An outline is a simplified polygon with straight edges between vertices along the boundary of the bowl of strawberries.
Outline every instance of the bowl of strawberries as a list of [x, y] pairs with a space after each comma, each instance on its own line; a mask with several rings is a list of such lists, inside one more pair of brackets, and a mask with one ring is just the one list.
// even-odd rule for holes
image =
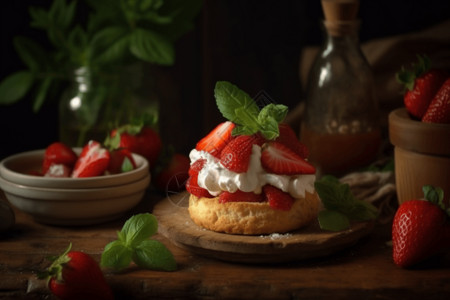
[[52, 143], [46, 149], [24, 152], [7, 157], [0, 162], [0, 186], [10, 203], [31, 216], [38, 222], [56, 225], [87, 225], [105, 222], [119, 217], [139, 203], [150, 183], [150, 175], [148, 161], [140, 155], [130, 152], [127, 148], [108, 149], [97, 141], [90, 141], [82, 148], [71, 148], [59, 142]]
[[394, 146], [395, 174], [398, 200], [400, 204], [409, 199], [420, 198], [423, 194], [421, 187], [427, 185], [440, 186], [446, 194], [450, 194], [450, 74], [445, 70], [430, 67], [430, 62], [428, 58], [419, 56], [419, 62], [413, 65], [413, 71], [403, 69], [397, 73], [397, 79], [406, 86], [404, 97], [404, 106], [393, 111], [389, 115], [389, 135], [390, 141]]

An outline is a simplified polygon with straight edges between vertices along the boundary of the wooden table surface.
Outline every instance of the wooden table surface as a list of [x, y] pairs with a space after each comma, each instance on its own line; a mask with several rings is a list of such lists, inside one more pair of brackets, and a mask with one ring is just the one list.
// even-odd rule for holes
[[[383, 225], [377, 224], [372, 233], [360, 240], [355, 245], [326, 257], [317, 258], [294, 263], [269, 265], [251, 265], [225, 262], [199, 256], [177, 247], [163, 236], [158, 234], [154, 238], [163, 242], [174, 253], [179, 269], [174, 272], [165, 272], [145, 270], [132, 266], [120, 273], [106, 272], [105, 276], [118, 299], [282, 299], [322, 299], [329, 297], [336, 299], [450, 299], [450, 255], [442, 256], [412, 270], [400, 269], [393, 264], [391, 257], [391, 249], [388, 243], [390, 239], [390, 224]], [[37, 223], [30, 217], [15, 209], [17, 223], [13, 229], [0, 235], [0, 299], [54, 299], [45, 286], [44, 282], [36, 278], [36, 272], [45, 269], [49, 264], [45, 257], [63, 252], [71, 241], [73, 250], [80, 250], [92, 255], [98, 262], [105, 245], [116, 238], [116, 231], [122, 227], [124, 221], [134, 213], [151, 211], [154, 203], [163, 197], [154, 195], [147, 195], [136, 209], [117, 221], [89, 227], [55, 227]]]

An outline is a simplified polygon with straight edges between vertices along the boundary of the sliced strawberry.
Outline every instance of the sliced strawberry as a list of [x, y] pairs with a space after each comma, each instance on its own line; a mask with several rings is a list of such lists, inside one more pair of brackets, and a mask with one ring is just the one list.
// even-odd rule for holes
[[264, 145], [261, 155], [261, 162], [264, 169], [268, 172], [272, 173], [285, 175], [304, 174], [315, 174], [315, 167], [306, 161], [301, 157], [295, 153], [290, 149], [282, 144], [277, 142], [269, 142]]
[[223, 166], [229, 170], [234, 172], [241, 173], [246, 172], [248, 168], [252, 151], [252, 147], [255, 142], [255, 137], [251, 136], [244, 135], [240, 135], [232, 139], [225, 147], [222, 151], [220, 155], [220, 161]]
[[271, 208], [279, 210], [283, 210], [286, 211], [290, 210], [294, 202], [294, 198], [288, 193], [284, 192], [281, 190], [271, 185], [267, 184], [268, 185], [263, 186], [263, 192]]
[[63, 164], [69, 167], [69, 168], [73, 168], [78, 157], [76, 153], [68, 146], [63, 143], [59, 142], [54, 142], [47, 147], [45, 151], [44, 156], [42, 167], [42, 173], [45, 174], [48, 170], [52, 164]]
[[446, 123], [446, 124], [450, 123], [450, 78], [448, 78], [442, 85], [434, 97], [429, 106], [422, 120], [423, 122], [434, 123]]
[[206, 136], [199, 141], [196, 145], [196, 150], [202, 150], [208, 152], [214, 156], [219, 157], [222, 150], [230, 140], [232, 137], [232, 131], [235, 127], [235, 124], [229, 121], [227, 121], [220, 124], [215, 128]]
[[294, 131], [288, 124], [283, 123], [279, 124], [279, 136], [274, 140], [288, 147], [289, 148], [301, 157], [303, 158], [307, 158], [309, 154], [306, 145], [302, 144], [298, 139], [297, 135]]
[[130, 150], [126, 148], [120, 148], [110, 152], [110, 159], [108, 167], [108, 172], [112, 174], [116, 174], [124, 172], [130, 171], [136, 168], [136, 164], [134, 159]]
[[215, 196], [212, 196], [206, 189], [199, 187], [197, 181], [197, 177], [195, 176], [191, 177], [190, 177], [186, 183], [186, 190], [191, 194], [200, 198], [203, 197], [209, 198], [213, 198]]
[[262, 202], [264, 199], [263, 194], [257, 194], [253, 192], [244, 192], [240, 190], [235, 191], [237, 192], [231, 193], [226, 191], [222, 192], [219, 196], [219, 203], [236, 202]]
[[201, 170], [205, 164], [206, 163], [206, 159], [199, 159], [194, 162], [194, 163], [190, 165], [189, 172], [188, 171], [189, 176], [193, 176], [198, 175], [198, 174]]
[[91, 140], [84, 147], [75, 165], [74, 169], [72, 173], [72, 177], [76, 178], [83, 177], [90, 177], [102, 175], [106, 170], [109, 164], [110, 158], [110, 154], [108, 150], [102, 147], [100, 143], [96, 141]]
[[66, 178], [70, 177], [72, 170], [72, 168], [64, 164], [52, 164], [44, 175], [46, 177]]

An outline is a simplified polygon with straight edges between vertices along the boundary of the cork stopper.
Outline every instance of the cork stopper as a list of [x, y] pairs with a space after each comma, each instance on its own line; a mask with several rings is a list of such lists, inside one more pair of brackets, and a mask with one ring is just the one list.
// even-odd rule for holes
[[359, 0], [321, 0], [321, 2], [325, 18], [324, 22], [326, 27], [330, 34], [339, 36], [347, 33], [349, 31], [345, 28], [353, 24], [357, 19], [357, 15], [359, 8]]

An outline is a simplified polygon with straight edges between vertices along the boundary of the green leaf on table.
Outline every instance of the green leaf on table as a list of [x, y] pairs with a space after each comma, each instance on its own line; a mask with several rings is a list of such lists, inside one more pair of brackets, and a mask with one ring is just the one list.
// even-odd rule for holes
[[155, 216], [151, 214], [147, 213], [148, 214], [140, 214], [133, 216], [125, 222], [121, 232], [125, 235], [125, 241], [127, 246], [132, 246], [148, 238], [153, 235], [157, 232], [157, 221]]
[[101, 257], [101, 261], [100, 262], [101, 266], [118, 270], [125, 268], [131, 263], [132, 259], [133, 252], [130, 247], [126, 247], [121, 241], [117, 240], [106, 245]]
[[172, 253], [167, 249], [165, 245], [160, 242], [156, 240], [145, 240], [136, 245], [134, 260], [137, 265], [144, 268], [157, 270], [172, 271], [176, 270], [177, 265]]
[[148, 269], [153, 269], [171, 271], [176, 270], [176, 262], [171, 252], [160, 242], [149, 238], [157, 232], [157, 221], [156, 217], [149, 213], [145, 213], [131, 216], [123, 226], [121, 231], [117, 231], [118, 239], [108, 244], [103, 251], [101, 259], [101, 266], [119, 270], [126, 267], [133, 261], [139, 266]]
[[[341, 183], [336, 177], [328, 175], [323, 177], [315, 182], [315, 188], [326, 210], [339, 213], [345, 216], [350, 220], [361, 221], [367, 221], [376, 219], [378, 215], [378, 209], [370, 203], [356, 199], [352, 193], [348, 184]], [[334, 230], [338, 231], [343, 229], [341, 226], [344, 222], [337, 222], [338, 218], [336, 214], [324, 213], [318, 223], [326, 224], [328, 230]], [[326, 219], [330, 217], [330, 221]], [[336, 224], [336, 228], [332, 226]]]
[[318, 217], [319, 224], [322, 229], [326, 230], [335, 231], [339, 231], [344, 230], [350, 227], [350, 223], [349, 219], [346, 215], [341, 213], [337, 211], [328, 210], [324, 210], [319, 212]]
[[137, 28], [131, 33], [130, 44], [130, 50], [132, 54], [138, 58], [151, 63], [157, 63], [163, 65], [171, 65], [174, 63], [175, 55], [175, 51], [172, 43], [163, 36], [155, 32], [141, 28]]
[[0, 84], [0, 104], [5, 105], [12, 104], [24, 97], [26, 93], [30, 90], [34, 82], [34, 76], [32, 72], [28, 71], [20, 71], [7, 76]]

